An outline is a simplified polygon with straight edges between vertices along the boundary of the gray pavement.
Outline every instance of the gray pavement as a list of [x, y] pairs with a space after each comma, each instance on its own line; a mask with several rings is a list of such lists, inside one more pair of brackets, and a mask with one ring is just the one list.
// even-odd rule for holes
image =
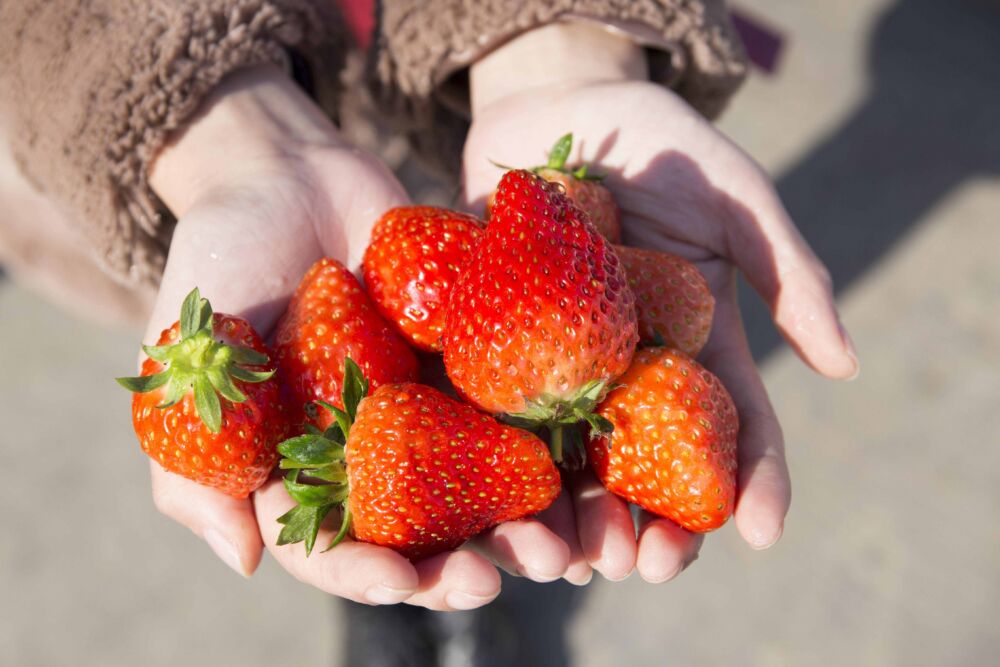
[[[782, 347], [753, 298], [746, 299], [746, 316], [766, 382], [784, 424], [795, 497], [782, 542], [767, 552], [751, 552], [730, 525], [708, 539], [698, 562], [674, 583], [651, 587], [634, 576], [623, 583], [594, 582], [576, 602], [567, 626], [574, 663], [582, 666], [639, 665], [978, 665], [995, 663], [1000, 649], [1000, 265], [1000, 154], [995, 130], [997, 41], [1000, 12], [990, 2], [861, 1], [828, 3], [758, 0], [743, 3], [791, 34], [779, 77], [752, 79], [720, 125], [773, 172], [791, 211], [834, 271], [846, 325], [855, 337], [864, 369], [858, 381], [836, 384], [816, 378]], [[132, 333], [108, 331], [65, 314], [0, 276], [0, 530], [0, 665], [331, 665], [340, 642], [336, 610], [327, 597], [292, 580], [268, 560], [249, 582], [231, 573], [193, 536], [156, 513], [149, 498], [146, 464], [130, 430], [127, 396], [110, 379], [130, 370], [136, 342]]]

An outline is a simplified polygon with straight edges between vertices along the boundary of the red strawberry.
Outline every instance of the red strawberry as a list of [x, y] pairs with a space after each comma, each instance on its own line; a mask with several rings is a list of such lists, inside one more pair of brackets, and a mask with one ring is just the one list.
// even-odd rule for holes
[[[345, 358], [350, 357], [357, 361], [374, 386], [417, 379], [418, 367], [414, 353], [379, 313], [353, 274], [337, 261], [325, 257], [314, 264], [304, 276], [277, 326], [275, 337], [275, 355], [278, 367], [278, 374], [293, 423], [298, 424], [306, 419], [305, 411], [317, 400], [338, 403], [341, 396]], [[330, 424], [330, 415], [320, 410], [317, 423], [324, 428]]]
[[[304, 541], [307, 553], [311, 552], [320, 524], [333, 507], [344, 506], [341, 529], [331, 548], [350, 531], [357, 540], [390, 547], [411, 559], [420, 559], [458, 546], [471, 537], [495, 525], [537, 513], [548, 507], [560, 493], [560, 478], [543, 443], [531, 433], [501, 424], [484, 414], [429, 387], [411, 383], [384, 385], [365, 398], [368, 387], [356, 365], [348, 361], [344, 376], [343, 410], [330, 406], [337, 423], [322, 434], [317, 432], [289, 440], [278, 447], [285, 457], [280, 465], [291, 470], [285, 480], [286, 488], [299, 505], [278, 520], [285, 526], [278, 538], [278, 545]], [[327, 484], [311, 485], [299, 481], [300, 471]]]
[[278, 387], [269, 369], [268, 351], [260, 337], [244, 319], [212, 312], [211, 306], [195, 288], [183, 302], [180, 321], [161, 333], [157, 346], [143, 346], [149, 358], [144, 361], [140, 377], [118, 378], [118, 383], [135, 393], [132, 404], [133, 425], [143, 451], [167, 470], [242, 499], [265, 481], [278, 458], [276, 446], [288, 433], [287, 422], [278, 399]]
[[586, 419], [608, 384], [627, 369], [638, 339], [633, 295], [627, 285], [624, 269], [610, 244], [597, 233], [578, 209], [553, 185], [527, 170], [506, 173], [499, 185], [491, 223], [451, 294], [443, 342], [447, 372], [456, 389], [469, 400], [490, 413], [504, 413], [530, 421], [554, 426]]
[[[572, 134], [567, 134], [560, 138], [550, 151], [548, 161], [545, 166], [533, 168], [532, 171], [549, 181], [561, 185], [569, 198], [582, 210], [588, 213], [590, 221], [605, 238], [613, 243], [619, 243], [621, 239], [621, 216], [620, 211], [610, 191], [601, 182], [604, 177], [588, 174], [588, 166], [584, 165], [572, 170], [565, 165], [572, 148]], [[496, 191], [487, 198], [486, 215], [491, 218]]]
[[610, 491], [655, 514], [669, 518], [689, 531], [706, 532], [720, 527], [733, 512], [736, 490], [738, 416], [730, 396], [718, 378], [682, 353], [664, 348], [647, 348], [636, 353], [632, 366], [618, 381], [621, 386], [611, 391], [596, 411], [614, 425], [614, 433], [590, 439], [587, 447], [590, 464], [600, 480]]
[[714, 298], [705, 279], [697, 268], [685, 259], [667, 253], [620, 246], [615, 246], [616, 251], [627, 273], [629, 285], [635, 295], [640, 338], [640, 345], [654, 345], [674, 347], [693, 357], [697, 356], [708, 340], [714, 311]]
[[441, 352], [440, 338], [443, 331], [447, 298], [462, 266], [478, 241], [484, 223], [473, 216], [446, 209], [427, 206], [410, 206], [392, 209], [382, 216], [373, 230], [372, 240], [364, 256], [364, 278], [369, 293], [383, 315], [394, 323], [411, 344], [426, 351]]

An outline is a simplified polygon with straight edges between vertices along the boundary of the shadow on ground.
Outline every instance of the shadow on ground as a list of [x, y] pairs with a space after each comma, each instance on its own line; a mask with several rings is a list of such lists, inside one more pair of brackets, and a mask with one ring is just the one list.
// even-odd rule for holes
[[[1000, 98], [1000, 4], [987, 0], [906, 0], [893, 6], [877, 23], [870, 42], [869, 61], [871, 92], [865, 102], [828, 138], [778, 179], [777, 187], [793, 219], [832, 273], [838, 293], [849, 287], [870, 268], [936, 203], [969, 179], [1000, 174], [1000, 132], [996, 128]], [[741, 289], [741, 306], [755, 359], [765, 359], [782, 342], [765, 309], [749, 289]]]

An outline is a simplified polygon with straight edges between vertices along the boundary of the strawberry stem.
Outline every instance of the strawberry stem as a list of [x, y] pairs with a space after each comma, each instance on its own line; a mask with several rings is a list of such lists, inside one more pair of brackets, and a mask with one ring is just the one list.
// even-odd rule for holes
[[558, 464], [562, 463], [563, 459], [563, 442], [564, 428], [560, 425], [550, 427], [549, 431], [550, 435], [549, 445], [551, 454], [554, 462]]
[[548, 430], [550, 452], [555, 463], [571, 467], [581, 467], [585, 458], [580, 425], [587, 423], [592, 437], [599, 434], [608, 434], [615, 430], [612, 423], [595, 412], [596, 406], [611, 388], [606, 381], [596, 380], [585, 385], [573, 395], [566, 398], [558, 398], [546, 395], [537, 401], [529, 403], [522, 413], [503, 415], [501, 420], [516, 427], [535, 432], [544, 427]]

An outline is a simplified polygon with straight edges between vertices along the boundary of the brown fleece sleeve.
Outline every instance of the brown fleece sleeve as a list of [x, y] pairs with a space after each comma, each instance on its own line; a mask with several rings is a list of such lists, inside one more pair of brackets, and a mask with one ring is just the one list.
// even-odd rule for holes
[[408, 133], [418, 152], [442, 167], [457, 164], [469, 119], [467, 80], [460, 71], [488, 52], [520, 34], [538, 26], [565, 19], [593, 19], [634, 36], [648, 49], [651, 78], [677, 90], [693, 107], [710, 118], [717, 116], [746, 76], [747, 63], [742, 44], [730, 22], [724, 0], [381, 0], [369, 82], [379, 103], [397, 127]]
[[344, 46], [332, 0], [180, 0], [158, 1], [122, 0], [25, 0], [0, 3], [0, 109], [13, 156], [24, 175], [80, 228], [93, 247], [99, 262], [123, 283], [158, 283], [173, 227], [173, 220], [146, 183], [148, 164], [171, 131], [181, 126], [205, 96], [226, 73], [254, 64], [275, 63], [289, 69], [291, 49], [311, 66], [319, 98], [335, 95]]

